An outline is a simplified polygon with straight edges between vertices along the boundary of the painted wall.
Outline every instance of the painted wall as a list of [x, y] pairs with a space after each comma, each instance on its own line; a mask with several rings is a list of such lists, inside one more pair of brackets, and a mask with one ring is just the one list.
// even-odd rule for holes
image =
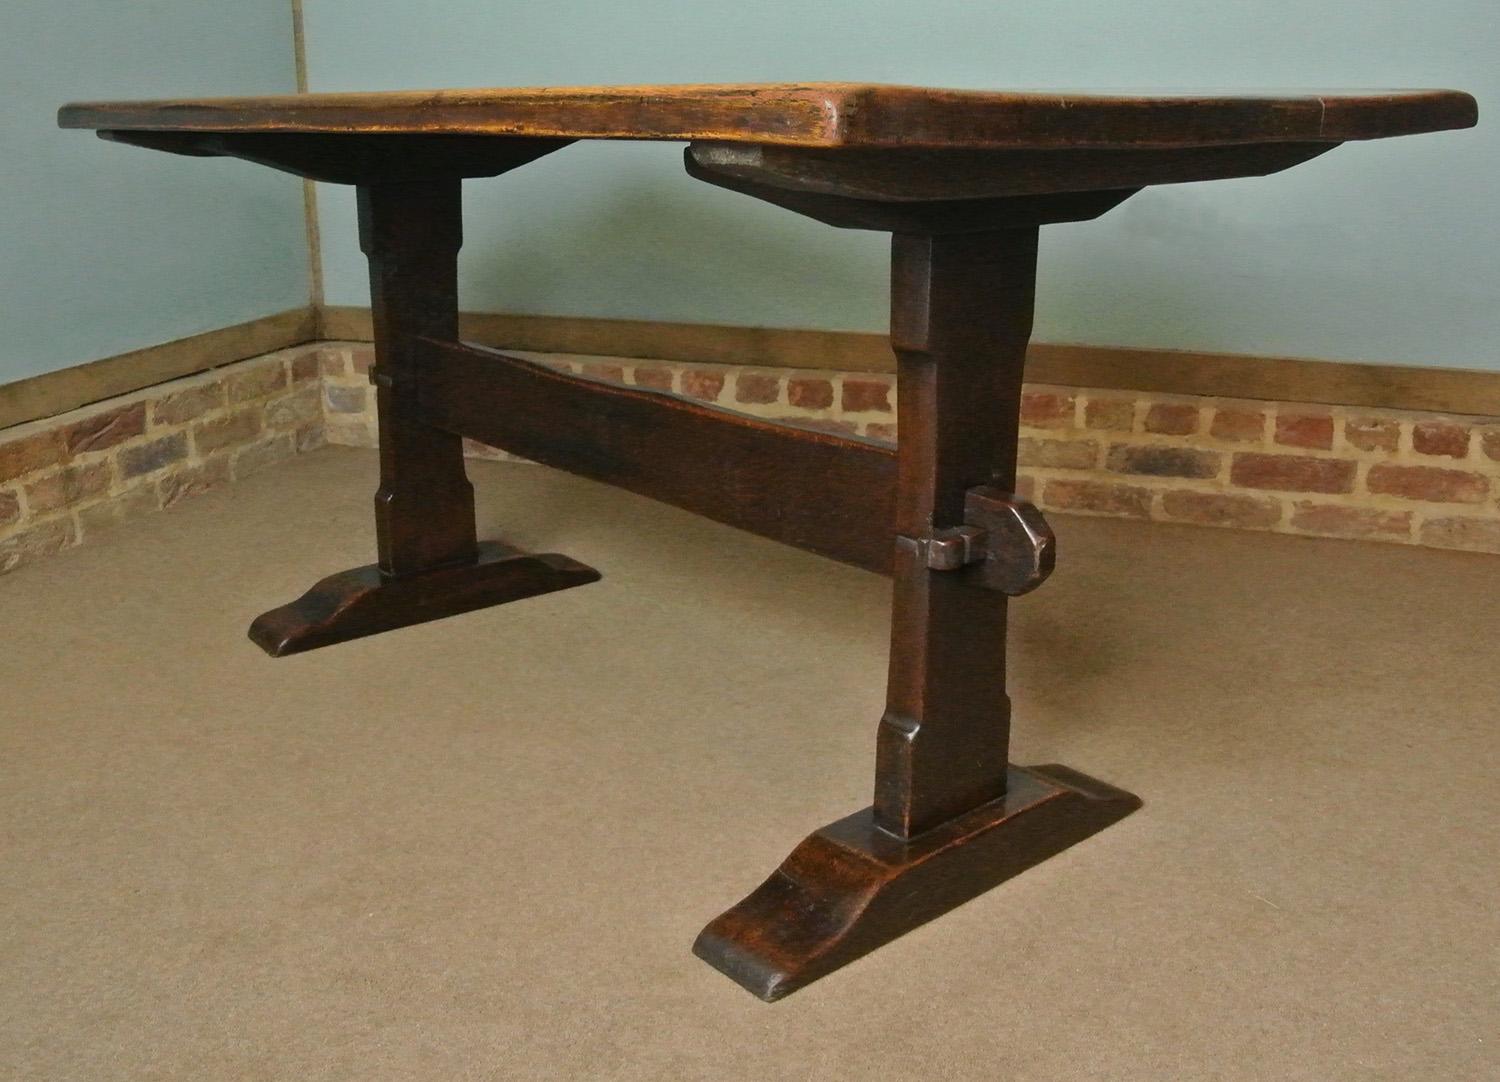
[[5, 0], [0, 12], [0, 277], [0, 384], [263, 316], [308, 303], [308, 277], [300, 181], [245, 163], [180, 157], [104, 143], [88, 132], [57, 130], [55, 112], [67, 100], [295, 91], [295, 66], [289, 0], [239, 0], [234, 4], [171, 0], [67, 0]]
[[[1492, 0], [1261, 0], [1251, 5], [1199, 0], [1061, 0], [1023, 5], [953, 0], [764, 0], [751, 4], [680, 1], [445, 0], [422, 5], [305, 0], [310, 89], [317, 91], [543, 84], [843, 79], [974, 87], [1455, 86], [1500, 103], [1500, 26]], [[1096, 223], [1050, 227], [1044, 234], [1040, 339], [1500, 369], [1500, 219], [1493, 194], [1500, 169], [1500, 117], [1473, 131], [1345, 147], [1279, 177], [1153, 189]], [[578, 144], [502, 179], [468, 182], [463, 304], [491, 311], [850, 329], [884, 329], [886, 245], [874, 234], [838, 231], [685, 177], [677, 145]], [[320, 194], [328, 303], [368, 303], [350, 191], [325, 187]]]

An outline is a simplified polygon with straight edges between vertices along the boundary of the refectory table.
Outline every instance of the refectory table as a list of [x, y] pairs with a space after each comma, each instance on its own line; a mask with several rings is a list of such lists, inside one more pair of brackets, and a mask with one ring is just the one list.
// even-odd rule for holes
[[[275, 657], [596, 581], [598, 572], [562, 555], [534, 555], [477, 536], [462, 437], [694, 511], [711, 519], [895, 578], [887, 706], [877, 730], [874, 805], [809, 835], [765, 883], [703, 929], [694, 951], [759, 997], [776, 1000], [1115, 822], [1140, 805], [1134, 796], [1063, 767], [1009, 765], [1005, 653], [1007, 598], [1035, 589], [1054, 567], [1054, 537], [1038, 510], [1014, 495], [1019, 399], [1032, 316], [1039, 226], [1098, 218], [1148, 185], [1272, 174], [1352, 141], [1467, 127], [1477, 122], [1474, 99], [1453, 91], [1158, 93], [977, 92], [856, 83], [505, 89], [73, 104], [60, 110], [61, 126], [96, 129], [103, 138], [178, 154], [234, 156], [321, 181], [357, 185], [361, 245], [370, 263], [382, 480], [375, 499], [379, 562], [332, 576], [253, 622], [250, 637]], [[456, 286], [461, 180], [503, 174], [581, 139], [685, 140], [690, 175], [833, 225], [892, 233], [891, 339], [898, 363], [898, 446], [765, 422], [671, 395], [572, 376], [458, 340]]]

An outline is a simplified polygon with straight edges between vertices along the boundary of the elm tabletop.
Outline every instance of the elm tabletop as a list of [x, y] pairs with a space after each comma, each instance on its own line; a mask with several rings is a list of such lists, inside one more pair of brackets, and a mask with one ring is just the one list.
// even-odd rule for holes
[[[466, 437], [895, 579], [886, 709], [877, 729], [874, 805], [810, 834], [765, 883], [705, 927], [694, 947], [699, 956], [765, 1000], [781, 998], [1113, 823], [1140, 806], [1137, 797], [1063, 767], [1009, 765], [1005, 653], [1007, 599], [1037, 588], [1053, 569], [1055, 541], [1042, 513], [1015, 493], [1017, 434], [1025, 352], [1031, 331], [1039, 226], [1098, 218], [1148, 185], [1273, 174], [1352, 141], [1469, 127], [1478, 119], [1473, 98], [1450, 90], [1172, 92], [972, 91], [841, 83], [456, 90], [69, 104], [59, 112], [62, 127], [95, 129], [108, 140], [194, 156], [234, 156], [315, 179], [357, 185], [361, 245], [370, 262], [381, 477], [375, 499], [378, 563], [333, 575], [251, 624], [250, 637], [275, 657], [595, 581], [600, 573], [562, 555], [532, 555], [477, 536], [461, 441]], [[891, 340], [898, 364], [898, 445], [767, 422], [664, 393], [598, 382], [458, 341], [456, 284], [461, 180], [503, 174], [581, 139], [683, 140], [690, 175], [833, 225], [892, 233]]]

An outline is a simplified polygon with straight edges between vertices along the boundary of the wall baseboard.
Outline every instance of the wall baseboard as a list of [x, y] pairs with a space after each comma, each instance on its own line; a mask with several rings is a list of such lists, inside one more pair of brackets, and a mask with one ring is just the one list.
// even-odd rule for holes
[[312, 307], [303, 307], [280, 312], [266, 317], [17, 381], [0, 386], [0, 429], [61, 414], [71, 410], [244, 359], [307, 343], [314, 340], [318, 317]]
[[[1028, 380], [1058, 386], [1164, 394], [1432, 412], [1489, 417], [1500, 416], [1500, 372], [1326, 361], [1280, 357], [1100, 346], [1035, 343], [1029, 352]], [[470, 312], [461, 315], [461, 332], [467, 340], [506, 349], [695, 363], [850, 372], [892, 372], [895, 364], [885, 334]], [[321, 306], [287, 310], [259, 319], [0, 386], [0, 430], [255, 356], [319, 340], [369, 341], [372, 335], [369, 308]]]
[[[1500, 373], [1460, 369], [1335, 362], [1268, 356], [1099, 346], [1035, 343], [1028, 354], [1028, 381], [1055, 385], [1153, 393], [1437, 412], [1481, 416], [1500, 416]], [[466, 339], [497, 348], [687, 362], [817, 370], [894, 372], [894, 360], [885, 334], [487, 313], [463, 313], [460, 330]], [[370, 341], [371, 328], [369, 308], [332, 306], [319, 309], [318, 336], [328, 340]]]

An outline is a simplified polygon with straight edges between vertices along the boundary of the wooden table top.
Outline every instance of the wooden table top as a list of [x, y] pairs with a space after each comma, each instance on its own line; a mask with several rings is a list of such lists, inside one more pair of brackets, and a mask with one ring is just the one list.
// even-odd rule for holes
[[61, 108], [58, 123], [65, 128], [163, 131], [406, 134], [459, 134], [586, 139], [704, 140], [807, 147], [1001, 149], [1172, 147], [1359, 140], [1468, 127], [1478, 120], [1474, 98], [1451, 90], [1229, 91], [1118, 92], [1112, 91], [974, 91], [853, 83], [807, 83], [446, 90], [76, 103]]

